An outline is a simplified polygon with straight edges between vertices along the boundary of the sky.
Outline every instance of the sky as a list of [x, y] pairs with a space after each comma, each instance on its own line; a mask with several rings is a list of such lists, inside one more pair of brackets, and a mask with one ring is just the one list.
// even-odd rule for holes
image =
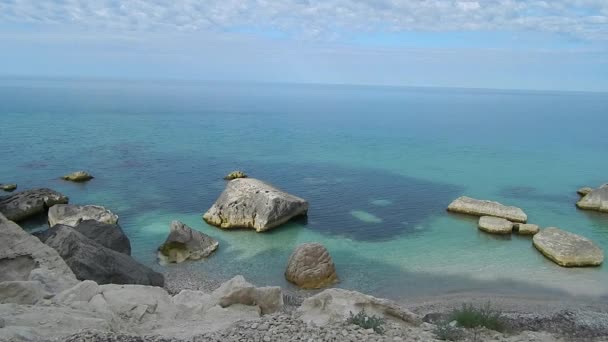
[[80, 78], [208, 80], [350, 84], [591, 91], [608, 91], [608, 0], [466, 0], [198, 0], [0, 0], [0, 76]]

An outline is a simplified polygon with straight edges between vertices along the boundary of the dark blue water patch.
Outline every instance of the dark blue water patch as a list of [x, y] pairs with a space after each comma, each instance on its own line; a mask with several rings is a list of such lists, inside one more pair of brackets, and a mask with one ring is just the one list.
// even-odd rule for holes
[[574, 192], [566, 194], [552, 194], [544, 193], [534, 187], [524, 186], [509, 186], [501, 189], [498, 194], [502, 197], [535, 201], [547, 202], [563, 204], [566, 203], [575, 203], [579, 196]]

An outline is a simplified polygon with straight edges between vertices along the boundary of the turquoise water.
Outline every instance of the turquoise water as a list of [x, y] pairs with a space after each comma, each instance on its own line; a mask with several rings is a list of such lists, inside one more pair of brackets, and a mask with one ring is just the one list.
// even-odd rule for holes
[[[462, 195], [494, 200], [524, 208], [533, 224], [556, 226], [587, 236], [608, 251], [608, 215], [579, 211], [575, 207], [577, 187], [607, 183], [608, 94], [306, 85], [173, 82], [145, 83], [128, 81], [0, 80], [0, 182], [17, 182], [21, 189], [47, 186], [69, 195], [73, 203], [103, 205], [120, 214], [120, 222], [132, 241], [134, 258], [159, 269], [154, 251], [164, 241], [171, 220], [178, 219], [220, 240], [220, 250], [207, 260], [192, 264], [205, 276], [224, 279], [240, 273], [259, 285], [291, 286], [282, 278], [286, 260], [296, 244], [318, 240], [327, 246], [335, 260], [341, 280], [340, 286], [397, 298], [469, 291], [528, 294], [608, 295], [608, 268], [561, 269], [534, 250], [529, 237], [502, 238], [478, 232], [474, 218], [446, 213], [445, 209], [452, 199]], [[308, 220], [298, 220], [262, 235], [249, 231], [225, 231], [206, 225], [200, 217], [219, 195], [225, 184], [221, 177], [238, 168], [310, 201]], [[57, 177], [80, 168], [91, 172], [97, 177], [86, 185], [62, 182]], [[39, 227], [40, 220], [24, 223], [29, 230]]]

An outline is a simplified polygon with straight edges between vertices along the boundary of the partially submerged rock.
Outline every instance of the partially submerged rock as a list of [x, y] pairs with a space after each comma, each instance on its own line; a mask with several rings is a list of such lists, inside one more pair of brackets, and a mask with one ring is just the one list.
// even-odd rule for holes
[[49, 226], [51, 227], [57, 224], [61, 224], [75, 227], [81, 222], [87, 220], [94, 220], [102, 223], [111, 224], [116, 224], [118, 221], [118, 216], [109, 210], [102, 206], [94, 205], [80, 205], [58, 204], [49, 208], [48, 217]]
[[170, 233], [165, 242], [159, 248], [159, 259], [164, 262], [180, 263], [188, 259], [194, 260], [198, 260], [202, 258], [207, 257], [218, 248], [219, 242], [207, 235], [195, 230], [179, 221], [173, 221], [170, 226]]
[[594, 189], [590, 187], [582, 187], [577, 190], [577, 194], [584, 196], [592, 192]]
[[516, 224], [515, 228], [516, 228], [517, 233], [520, 235], [533, 235], [537, 234], [540, 230], [539, 226], [535, 224]]
[[43, 213], [49, 208], [57, 204], [63, 204], [68, 203], [69, 199], [68, 197], [58, 192], [45, 188], [33, 189], [19, 192], [9, 196], [0, 199], [0, 212], [8, 219], [14, 221], [18, 221]]
[[231, 180], [239, 178], [246, 178], [249, 176], [242, 171], [233, 171], [224, 177], [225, 180]]
[[590, 240], [581, 236], [557, 228], [551, 227], [542, 230], [533, 237], [533, 244], [542, 254], [559, 265], [566, 267], [593, 266], [599, 266], [603, 261], [604, 257], [602, 249], [597, 246]]
[[604, 184], [598, 188], [591, 191], [578, 201], [576, 205], [581, 209], [589, 210], [593, 210], [603, 212], [608, 212], [608, 184]]
[[227, 182], [227, 187], [210, 209], [204, 214], [203, 219], [208, 223], [223, 228], [253, 228], [258, 232], [262, 232], [278, 226], [297, 216], [304, 215], [308, 212], [308, 202], [303, 199], [287, 193], [259, 180], [250, 178], [241, 178]]
[[513, 227], [513, 223], [503, 218], [488, 216], [481, 216], [478, 223], [478, 228], [483, 231], [494, 234], [511, 234]]
[[396, 303], [385, 299], [381, 299], [354, 291], [350, 291], [336, 288], [331, 288], [304, 300], [302, 304], [297, 311], [298, 317], [305, 322], [312, 323], [321, 326], [333, 323], [340, 323], [345, 321], [349, 318], [351, 313], [356, 314], [363, 310], [369, 315], [375, 315], [394, 322], [407, 324], [418, 325], [422, 322], [419, 316], [401, 307]]
[[71, 173], [61, 177], [64, 180], [75, 182], [85, 182], [90, 180], [94, 178], [93, 176], [88, 173], [84, 171], [77, 171], [72, 173]]
[[136, 284], [158, 286], [164, 286], [164, 277], [160, 274], [139, 263], [129, 256], [107, 248], [80, 233], [73, 228], [65, 225], [56, 225], [50, 229], [50, 234], [44, 242], [55, 249], [75, 274], [79, 280], [92, 280], [100, 284]]
[[316, 289], [325, 287], [336, 283], [338, 279], [333, 261], [326, 248], [322, 245], [318, 243], [305, 243], [296, 248], [289, 258], [287, 268], [285, 272], [285, 276], [287, 280], [305, 289]]
[[526, 223], [527, 219], [527, 215], [519, 208], [511, 206], [507, 206], [497, 202], [491, 201], [474, 199], [466, 196], [462, 196], [452, 202], [448, 207], [448, 211], [477, 216], [491, 216], [503, 218], [513, 222]]
[[7, 192], [11, 192], [18, 188], [16, 184], [0, 184], [0, 189]]

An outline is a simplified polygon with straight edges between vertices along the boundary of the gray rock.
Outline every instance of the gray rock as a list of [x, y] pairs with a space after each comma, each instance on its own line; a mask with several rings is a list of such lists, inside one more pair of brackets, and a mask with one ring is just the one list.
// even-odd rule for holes
[[57, 224], [67, 225], [73, 227], [77, 226], [81, 222], [87, 220], [94, 220], [102, 223], [111, 224], [117, 224], [118, 220], [118, 216], [102, 206], [92, 205], [78, 205], [58, 204], [49, 208], [48, 217], [49, 226], [51, 227]]
[[263, 287], [257, 288], [245, 280], [243, 276], [238, 275], [223, 284], [211, 294], [213, 301], [218, 303], [222, 307], [228, 307], [232, 305], [239, 304], [250, 306], [255, 305], [259, 306], [262, 314], [267, 314], [279, 311], [283, 306], [283, 297], [280, 287]]
[[608, 184], [605, 184], [587, 194], [577, 202], [577, 206], [581, 209], [589, 210], [593, 210], [603, 212], [608, 212]]
[[231, 180], [239, 178], [245, 178], [249, 177], [242, 171], [233, 171], [224, 177], [225, 180]]
[[131, 248], [130, 241], [122, 229], [118, 224], [108, 224], [92, 220], [86, 220], [80, 222], [74, 229], [89, 238], [95, 241], [105, 247], [131, 256]]
[[94, 178], [93, 176], [88, 173], [84, 171], [77, 171], [61, 177], [63, 179], [68, 181], [79, 182], [85, 182], [90, 180]]
[[448, 207], [448, 211], [477, 216], [491, 216], [503, 218], [513, 222], [526, 223], [527, 219], [527, 215], [519, 208], [511, 206], [507, 206], [500, 203], [491, 201], [474, 199], [469, 197], [463, 196], [453, 201]]
[[209, 210], [204, 214], [203, 219], [208, 223], [223, 228], [253, 228], [258, 232], [262, 232], [280, 225], [294, 217], [307, 214], [308, 208], [308, 201], [287, 193], [259, 180], [250, 178], [239, 178], [228, 182], [225, 190]]
[[0, 190], [6, 191], [7, 192], [11, 192], [17, 189], [17, 185], [15, 184], [0, 184]]
[[14, 221], [19, 221], [35, 215], [43, 213], [49, 208], [56, 204], [61, 204], [68, 203], [69, 200], [67, 196], [50, 189], [43, 188], [41, 189], [33, 189], [19, 192], [7, 197], [0, 199], [0, 212], [8, 219]]
[[46, 292], [43, 284], [37, 281], [5, 281], [0, 283], [0, 304], [12, 303], [32, 305], [50, 295]]
[[159, 247], [158, 257], [163, 262], [169, 262], [180, 263], [188, 259], [194, 260], [198, 260], [202, 258], [207, 257], [217, 249], [219, 245], [218, 241], [205, 234], [193, 229], [179, 221], [173, 221], [170, 226], [170, 233], [163, 245]]
[[88, 302], [95, 296], [101, 292], [101, 287], [95, 282], [90, 280], [86, 280], [79, 283], [73, 287], [63, 291], [54, 296], [52, 300], [55, 303], [65, 305], [69, 305], [74, 302]]
[[159, 286], [163, 286], [164, 280], [162, 274], [158, 273], [139, 263], [129, 256], [107, 248], [80, 233], [71, 227], [63, 225], [56, 225], [50, 229], [50, 234], [44, 242], [55, 249], [80, 280], [92, 280], [100, 284], [135, 284]]
[[305, 243], [296, 248], [289, 258], [287, 268], [285, 272], [285, 276], [287, 280], [305, 289], [316, 289], [332, 285], [338, 281], [334, 263], [326, 248], [322, 245], [318, 243]]
[[517, 224], [516, 226], [518, 235], [533, 235], [537, 234], [540, 230], [539, 226], [535, 224]]
[[583, 187], [579, 189], [578, 188], [577, 192], [579, 195], [584, 196], [592, 192], [594, 189], [590, 187]]
[[549, 227], [534, 235], [533, 240], [534, 246], [545, 256], [559, 265], [566, 267], [593, 266], [599, 266], [603, 261], [604, 257], [602, 249], [597, 246], [590, 240], [581, 236], [553, 227]]
[[0, 282], [5, 281], [24, 281], [33, 280], [41, 282], [44, 286], [46, 291], [53, 293], [57, 293], [75, 285], [77, 281], [74, 274], [56, 251], [43, 243], [35, 237], [27, 233], [15, 223], [7, 219], [4, 215], [0, 214], [0, 271]]
[[483, 231], [494, 234], [511, 234], [513, 227], [513, 223], [503, 218], [488, 216], [481, 216], [478, 223], [478, 228]]

